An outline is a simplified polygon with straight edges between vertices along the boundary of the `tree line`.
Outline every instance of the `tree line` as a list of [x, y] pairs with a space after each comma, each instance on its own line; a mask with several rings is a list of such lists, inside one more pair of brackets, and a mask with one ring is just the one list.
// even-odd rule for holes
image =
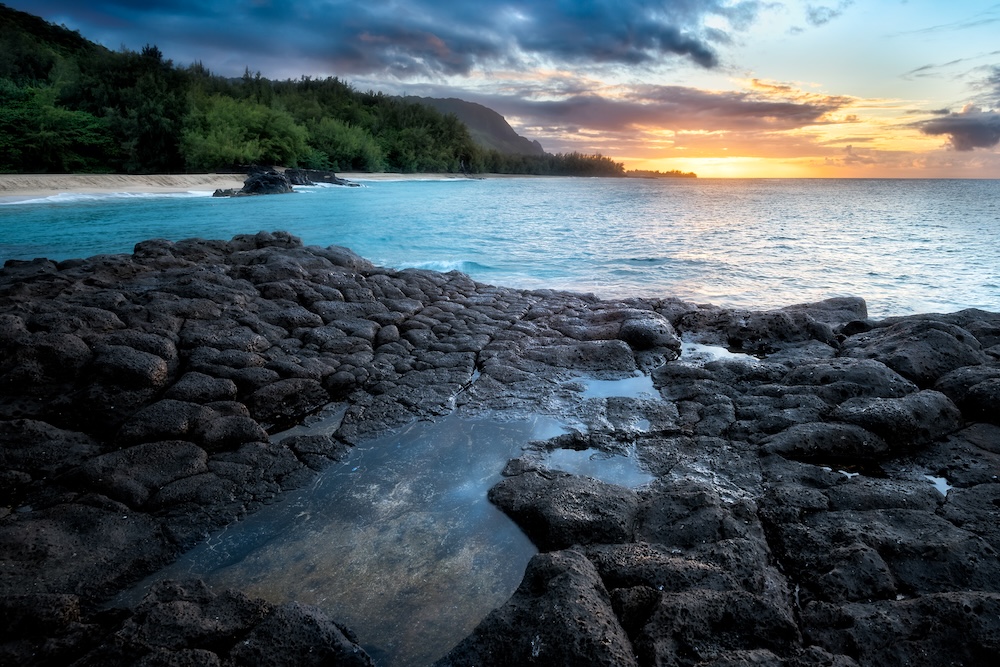
[[624, 176], [623, 165], [601, 155], [566, 154], [537, 156], [508, 155], [476, 146], [467, 129], [453, 114], [445, 115], [425, 105], [374, 91], [360, 92], [336, 77], [273, 81], [247, 70], [241, 78], [218, 77], [198, 62], [186, 67], [175, 66], [156, 46], [112, 51], [85, 39], [77, 33], [0, 5], [0, 172], [36, 173], [58, 172], [174, 173], [210, 171], [252, 165], [278, 165], [337, 171], [396, 172], [503, 173]]

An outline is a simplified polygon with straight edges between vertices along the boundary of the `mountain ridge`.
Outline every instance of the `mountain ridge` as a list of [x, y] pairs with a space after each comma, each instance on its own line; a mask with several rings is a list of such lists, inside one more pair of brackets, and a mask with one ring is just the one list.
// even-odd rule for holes
[[494, 110], [484, 105], [452, 97], [442, 98], [407, 96], [405, 100], [413, 100], [430, 107], [444, 114], [454, 114], [468, 129], [474, 141], [482, 148], [512, 155], [529, 155], [544, 156], [546, 152], [537, 140], [531, 140], [516, 133], [503, 116]]

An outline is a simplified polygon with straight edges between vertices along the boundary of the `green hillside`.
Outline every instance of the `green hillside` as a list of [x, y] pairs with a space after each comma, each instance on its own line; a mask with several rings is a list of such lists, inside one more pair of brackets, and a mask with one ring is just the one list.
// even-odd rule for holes
[[155, 46], [148, 45], [139, 51], [110, 51], [65, 28], [0, 4], [0, 172], [118, 172], [127, 173], [202, 172], [252, 165], [279, 165], [343, 171], [440, 172], [623, 175], [623, 166], [599, 155], [510, 154], [510, 148], [479, 145], [455, 113], [439, 110], [412, 99], [359, 91], [336, 77], [273, 81], [247, 71], [239, 80], [217, 76], [199, 63], [177, 67]]
[[543, 156], [545, 152], [540, 144], [517, 134], [502, 115], [491, 109], [482, 105], [454, 98], [427, 98], [417, 97], [412, 99], [446, 114], [453, 114], [466, 125], [472, 138], [479, 147], [488, 150], [495, 150], [501, 153], [513, 155], [526, 155]]

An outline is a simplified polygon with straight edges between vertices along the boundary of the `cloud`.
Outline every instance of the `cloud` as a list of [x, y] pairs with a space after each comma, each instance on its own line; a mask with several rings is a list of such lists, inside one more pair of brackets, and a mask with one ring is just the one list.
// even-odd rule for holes
[[985, 76], [973, 86], [980, 92], [978, 99], [983, 106], [1000, 108], [1000, 66], [995, 65], [987, 68]]
[[976, 148], [991, 148], [1000, 144], [1000, 113], [993, 111], [983, 111], [976, 107], [967, 106], [962, 111], [919, 123], [918, 126], [923, 133], [930, 135], [947, 135], [954, 149], [958, 151], [971, 151]]
[[971, 17], [950, 23], [944, 24], [940, 24], [917, 30], [900, 33], [898, 34], [917, 34], [941, 32], [945, 32], [974, 29], [1000, 22], [1000, 5], [994, 5], [985, 10], [976, 14]]
[[758, 0], [675, 0], [663, 4], [642, 0], [592, 0], [588, 2], [541, 3], [530, 0], [502, 0], [492, 3], [463, 3], [434, 0], [300, 0], [290, 3], [277, 0], [256, 0], [240, 3], [216, 0], [93, 0], [84, 4], [75, 0], [8, 0], [8, 4], [69, 26], [116, 49], [121, 43], [134, 48], [153, 42], [177, 62], [203, 61], [212, 69], [219, 58], [228, 64], [238, 59], [256, 69], [258, 61], [298, 68], [298, 75], [327, 73], [347, 76], [386, 73], [402, 78], [465, 75], [477, 69], [515, 65], [529, 67], [547, 63], [558, 66], [619, 65], [659, 66], [666, 59], [677, 59], [711, 69], [720, 63], [713, 44], [726, 43], [729, 33], [719, 25], [727, 25], [733, 30], [746, 30], [753, 24], [763, 4]]
[[841, 0], [835, 7], [831, 7], [820, 5], [814, 5], [810, 4], [806, 6], [806, 19], [809, 24], [815, 27], [819, 27], [828, 23], [842, 15], [846, 9], [853, 5], [853, 0]]
[[878, 163], [877, 159], [867, 153], [861, 153], [855, 152], [853, 145], [848, 145], [843, 150], [844, 154], [843, 163], [847, 165], [873, 165]]
[[975, 66], [970, 70], [957, 74], [943, 70], [953, 69], [959, 66], [965, 66], [970, 63], [987, 59], [993, 59], [1000, 54], [1000, 51], [995, 50], [970, 57], [956, 59], [943, 63], [931, 63], [916, 68], [902, 74], [901, 78], [905, 80], [911, 80], [923, 78], [966, 77], [985, 69], [990, 70], [999, 68], [980, 65]]
[[524, 124], [544, 126], [557, 125], [582, 127], [601, 132], [650, 127], [675, 131], [783, 131], [827, 122], [824, 116], [850, 103], [848, 98], [817, 95], [804, 95], [798, 99], [765, 94], [758, 91], [729, 91], [717, 92], [679, 86], [642, 85], [610, 91], [604, 95], [592, 93], [575, 94], [559, 100], [532, 100], [518, 95], [511, 97], [486, 97], [484, 103], [522, 120]]
[[[661, 156], [670, 151], [683, 150], [687, 153], [716, 154], [728, 145], [730, 154], [755, 155], [806, 155], [818, 145], [809, 128], [854, 122], [842, 112], [857, 102], [855, 98], [808, 93], [786, 84], [760, 81], [748, 82], [742, 91], [714, 91], [691, 87], [647, 84], [603, 85], [590, 79], [565, 76], [540, 82], [494, 81], [479, 89], [467, 88], [458, 96], [488, 107], [503, 115], [518, 133], [541, 142], [548, 152], [599, 152], [621, 156]], [[399, 93], [435, 97], [455, 96], [455, 90], [443, 84], [409, 84], [398, 88]]]

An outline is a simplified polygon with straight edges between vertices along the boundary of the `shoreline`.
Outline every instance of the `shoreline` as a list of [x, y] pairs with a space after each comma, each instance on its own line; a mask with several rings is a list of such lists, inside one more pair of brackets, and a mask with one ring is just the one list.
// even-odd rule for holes
[[[163, 194], [197, 191], [213, 191], [217, 189], [241, 188], [245, 178], [243, 174], [206, 173], [202, 174], [165, 174], [143, 175], [113, 174], [0, 174], [0, 198], [27, 197], [45, 197], [68, 193], [81, 194], [136, 193]], [[465, 180], [470, 178], [460, 174], [442, 173], [422, 173], [416, 174], [345, 172], [336, 175], [347, 180], [357, 182], [421, 181], [434, 180]], [[485, 174], [474, 178], [538, 178], [531, 175]]]
[[0, 197], [36, 197], [52, 196], [65, 193], [112, 193], [117, 192], [140, 193], [161, 193], [184, 192], [195, 190], [213, 190], [219, 188], [243, 187], [243, 176], [239, 174], [212, 174], [165, 175], [83, 174], [0, 174]]

